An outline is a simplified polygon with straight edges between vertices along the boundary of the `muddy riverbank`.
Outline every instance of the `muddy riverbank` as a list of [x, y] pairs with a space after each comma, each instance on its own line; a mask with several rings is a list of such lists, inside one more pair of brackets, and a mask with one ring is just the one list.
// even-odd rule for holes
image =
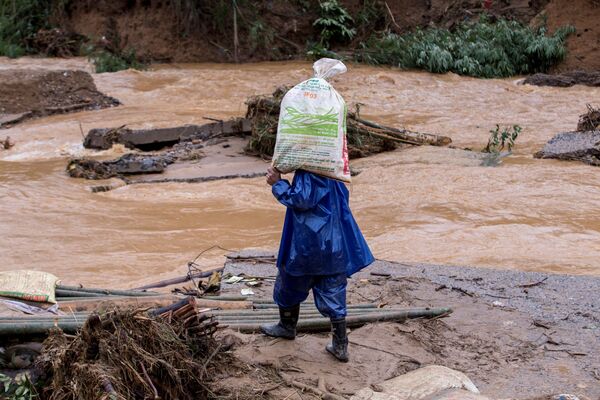
[[[375, 302], [387, 306], [418, 307], [452, 306], [454, 312], [446, 318], [430, 320], [413, 320], [403, 323], [375, 323], [354, 330], [349, 334], [351, 361], [342, 368], [323, 349], [329, 338], [324, 334], [303, 334], [293, 342], [277, 340], [259, 335], [234, 334], [238, 339], [234, 354], [250, 364], [275, 367], [285, 371], [299, 381], [312, 384], [322, 377], [335, 394], [351, 394], [363, 387], [375, 387], [383, 381], [425, 365], [438, 364], [462, 371], [471, 379], [484, 395], [494, 399], [527, 399], [562, 393], [576, 394], [582, 399], [596, 399], [600, 394], [600, 357], [596, 350], [600, 345], [600, 304], [595, 294], [600, 288], [599, 278], [424, 264], [407, 264], [378, 261], [349, 280], [349, 303]], [[276, 272], [274, 265], [229, 260], [223, 273], [245, 273], [252, 276], [274, 276]], [[256, 298], [270, 298], [272, 284], [266, 279], [261, 287], [253, 288]], [[222, 284], [222, 293], [236, 294], [245, 284]]]

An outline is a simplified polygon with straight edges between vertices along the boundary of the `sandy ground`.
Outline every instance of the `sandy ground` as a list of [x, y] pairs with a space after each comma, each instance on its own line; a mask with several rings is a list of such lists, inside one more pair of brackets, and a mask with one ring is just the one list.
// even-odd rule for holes
[[[483, 394], [496, 399], [527, 399], [557, 393], [573, 393], [584, 399], [599, 399], [600, 393], [600, 319], [598, 294], [600, 278], [417, 264], [403, 264], [378, 261], [349, 280], [348, 303], [374, 302], [387, 306], [451, 306], [455, 312], [448, 317], [430, 320], [412, 320], [406, 323], [376, 323], [352, 330], [349, 335], [351, 356], [349, 364], [339, 364], [323, 350], [329, 339], [327, 334], [302, 334], [293, 342], [224, 330], [219, 335], [236, 337], [235, 355], [250, 365], [280, 369], [298, 381], [314, 385], [322, 378], [331, 392], [349, 396], [365, 386], [373, 385], [422, 366], [433, 364], [443, 365], [467, 373]], [[272, 264], [229, 261], [224, 273], [273, 276], [277, 273]], [[269, 298], [273, 285], [267, 280], [261, 287], [253, 289], [257, 298]], [[242, 286], [222, 284], [222, 294], [238, 294]], [[285, 391], [274, 389], [271, 395], [275, 398], [285, 397]]]

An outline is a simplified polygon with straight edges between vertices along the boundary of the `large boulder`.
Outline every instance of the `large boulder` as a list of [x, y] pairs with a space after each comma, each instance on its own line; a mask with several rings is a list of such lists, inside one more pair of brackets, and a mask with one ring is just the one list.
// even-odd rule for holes
[[534, 154], [534, 157], [542, 159], [551, 158], [565, 160], [570, 160], [581, 161], [588, 164], [596, 166], [600, 166], [600, 130], [593, 131], [561, 133], [552, 138], [544, 147], [542, 150]]

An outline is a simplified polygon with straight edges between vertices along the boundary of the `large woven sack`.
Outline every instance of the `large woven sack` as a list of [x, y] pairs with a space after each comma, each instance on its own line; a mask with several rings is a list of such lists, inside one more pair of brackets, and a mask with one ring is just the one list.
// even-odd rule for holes
[[0, 272], [0, 296], [14, 298], [29, 301], [49, 303], [56, 303], [55, 294], [55, 290], [58, 279], [57, 277], [49, 273], [39, 271], [25, 270]]
[[272, 165], [282, 173], [286, 173], [301, 169], [331, 178], [350, 183], [350, 173], [346, 140], [346, 105], [339, 93], [325, 80], [338, 74], [346, 72], [346, 66], [339, 60], [324, 58], [315, 62], [313, 68], [316, 76], [300, 83], [287, 92], [282, 101]]

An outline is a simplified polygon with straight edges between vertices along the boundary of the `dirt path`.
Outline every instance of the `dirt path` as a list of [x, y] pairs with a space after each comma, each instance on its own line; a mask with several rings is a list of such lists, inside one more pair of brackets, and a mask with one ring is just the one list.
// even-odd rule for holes
[[[594, 399], [600, 397], [600, 357], [596, 350], [600, 347], [600, 302], [596, 294], [600, 288], [600, 278], [415, 264], [409, 265], [378, 261], [351, 279], [349, 286], [349, 303], [376, 302], [387, 305], [412, 306], [452, 306], [455, 312], [447, 318], [431, 320], [413, 320], [406, 323], [381, 323], [368, 325], [350, 332], [351, 360], [346, 366], [335, 362], [323, 349], [329, 338], [324, 334], [303, 334], [293, 342], [274, 340], [258, 335], [245, 335], [226, 330], [222, 334], [233, 334], [241, 340], [235, 351], [242, 360], [251, 364], [279, 368], [299, 381], [315, 385], [321, 377], [332, 392], [345, 395], [425, 365], [440, 364], [466, 373], [484, 394], [493, 398], [507, 398], [524, 399], [556, 393], [572, 393]], [[259, 275], [276, 275], [273, 264], [254, 264], [230, 261], [225, 272]], [[273, 289], [268, 282], [254, 290], [258, 297], [268, 297]], [[223, 285], [223, 293], [239, 293], [240, 285]]]

